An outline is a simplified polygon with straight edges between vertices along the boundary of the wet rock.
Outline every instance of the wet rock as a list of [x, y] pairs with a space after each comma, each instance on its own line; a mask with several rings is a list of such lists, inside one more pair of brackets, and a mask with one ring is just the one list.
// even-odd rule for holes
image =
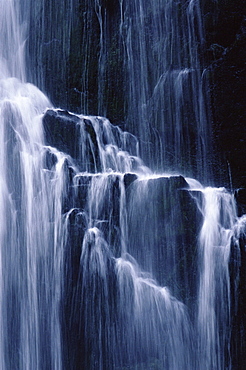
[[235, 199], [237, 204], [238, 211], [238, 215], [239, 217], [246, 213], [246, 188], [238, 188], [240, 189], [236, 189], [234, 195], [235, 195]]
[[137, 179], [137, 175], [132, 173], [126, 173], [124, 176], [124, 180], [125, 188], [127, 189], [132, 183], [134, 181]]
[[[102, 352], [104, 362], [112, 361], [107, 346], [111, 347], [115, 344], [108, 339], [114, 340], [113, 336], [115, 329], [114, 325], [108, 325], [109, 322], [115, 322], [117, 319], [117, 280], [115, 270], [115, 260], [112, 256], [107, 244], [99, 230], [95, 227], [89, 231], [85, 214], [82, 210], [73, 210], [69, 216], [69, 236], [67, 248], [66, 263], [67, 270], [65, 274], [65, 285], [62, 309], [63, 321], [62, 331], [65, 342], [64, 354], [66, 359], [72, 359], [70, 362], [75, 369], [78, 365], [82, 369], [93, 368], [94, 355], [97, 359]], [[101, 344], [98, 345], [98, 337], [102, 338], [103, 348], [103, 352]], [[104, 329], [102, 334], [98, 334], [102, 325]], [[111, 364], [107, 364], [106, 368], [112, 368]]]
[[55, 166], [57, 162], [57, 158], [56, 155], [49, 150], [47, 149], [45, 153], [45, 158], [44, 163], [45, 169], [50, 170]]
[[48, 109], [43, 118], [43, 125], [45, 133], [46, 144], [55, 147], [59, 150], [69, 155], [74, 159], [78, 159], [79, 155], [79, 132], [80, 130], [79, 125], [80, 119], [75, 115], [70, 114], [66, 111], [60, 110], [54, 110]]
[[[95, 130], [90, 120], [81, 118], [64, 110], [56, 110], [48, 109], [43, 118], [43, 124], [45, 135], [46, 144], [50, 146], [54, 147], [72, 157], [76, 164], [80, 169], [82, 171], [92, 172], [93, 173], [101, 170], [101, 167], [99, 155], [99, 150]], [[81, 135], [81, 130], [84, 130], [84, 135]]]
[[209, 81], [209, 90], [211, 117], [213, 136], [215, 160], [214, 171], [217, 177], [217, 183], [235, 188], [246, 186], [246, 163], [244, 159], [246, 154], [246, 139], [244, 127], [246, 118], [245, 106], [246, 94], [245, 86], [246, 84], [246, 26], [245, 19], [246, 15], [245, 6], [243, 2], [239, 0], [233, 1], [225, 1], [213, 2], [205, 0], [202, 2], [204, 23], [206, 39], [206, 46], [203, 52], [204, 63], [208, 66], [207, 73]]
[[134, 181], [129, 190], [127, 209], [128, 215], [129, 238], [128, 249], [130, 254], [137, 260], [144, 271], [151, 271], [153, 275], [157, 280], [160, 285], [169, 287], [174, 295], [188, 304], [193, 304], [197, 291], [196, 281], [197, 269], [197, 238], [201, 227], [202, 217], [196, 205], [195, 197], [191, 195], [188, 189], [188, 184], [182, 176], [173, 176], [169, 178], [167, 177], [153, 178], [148, 180]]
[[75, 178], [73, 183], [74, 189], [74, 207], [82, 209], [91, 217], [94, 226], [96, 226], [103, 234], [105, 239], [110, 246], [113, 254], [117, 257], [121, 254], [121, 245], [120, 216], [121, 192], [119, 182], [119, 175], [113, 174], [95, 174], [97, 175], [78, 174]]

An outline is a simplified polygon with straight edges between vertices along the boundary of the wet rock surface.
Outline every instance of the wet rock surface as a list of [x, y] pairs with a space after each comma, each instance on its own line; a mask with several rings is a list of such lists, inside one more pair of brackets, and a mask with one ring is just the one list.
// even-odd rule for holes
[[[246, 11], [245, 3], [239, 0], [233, 1], [228, 1], [222, 0], [217, 2], [213, 2], [204, 0], [202, 2], [205, 33], [205, 47], [203, 53], [204, 62], [207, 67], [207, 74], [209, 82], [210, 106], [213, 136], [213, 141], [215, 149], [215, 166], [214, 168], [217, 178], [217, 182], [229, 185], [234, 188], [246, 186], [246, 161], [244, 160], [246, 153], [246, 137], [245, 130], [246, 112], [245, 108], [246, 94]], [[223, 165], [217, 168], [216, 162]]]
[[43, 125], [45, 133], [46, 144], [57, 148], [58, 150], [70, 155], [73, 158], [78, 158], [79, 148], [79, 125], [80, 119], [75, 115], [63, 110], [54, 110], [48, 109], [43, 118]]
[[[72, 157], [75, 162], [82, 171], [96, 172], [96, 170], [100, 171], [99, 151], [97, 142], [96, 133], [90, 120], [81, 118], [80, 117], [65, 110], [58, 110], [48, 109], [43, 117], [43, 124], [46, 144], [54, 147]], [[83, 139], [80, 131], [84, 131]], [[81, 155], [83, 151], [84, 155]]]
[[[135, 181], [129, 189], [127, 196], [128, 222], [129, 228], [129, 241], [128, 248], [129, 252], [139, 263], [142, 268], [146, 271], [152, 271], [160, 286], [168, 286], [174, 295], [188, 304], [192, 304], [197, 292], [197, 287], [195, 283], [197, 274], [197, 240], [199, 232], [201, 226], [202, 216], [199, 212], [195, 200], [188, 190], [188, 185], [182, 176], [171, 176], [139, 181]], [[143, 200], [138, 204], [138, 196]], [[168, 266], [165, 261], [169, 261]], [[175, 234], [173, 231], [175, 227]]]

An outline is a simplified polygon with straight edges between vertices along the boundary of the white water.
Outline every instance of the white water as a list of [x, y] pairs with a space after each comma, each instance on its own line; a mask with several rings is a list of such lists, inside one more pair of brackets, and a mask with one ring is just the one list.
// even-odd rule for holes
[[[1, 370], [68, 369], [132, 369], [205, 370], [210, 369], [223, 370], [231, 365], [224, 362], [224, 352], [229, 351], [230, 291], [228, 264], [230, 253], [230, 241], [236, 219], [233, 197], [223, 189], [203, 188], [196, 180], [186, 179], [191, 188], [184, 190], [183, 186], [170, 185], [169, 176], [152, 174], [138, 157], [138, 144], [136, 138], [114, 127], [105, 118], [81, 116], [81, 161], [86, 164], [84, 119], [89, 120], [95, 131], [99, 150], [100, 173], [88, 173], [88, 167], [78, 169], [69, 156], [45, 144], [42, 122], [42, 115], [51, 102], [34, 86], [25, 82], [25, 69], [23, 49], [24, 36], [17, 20], [16, 5], [10, 0], [1, 2], [1, 47], [0, 112], [0, 210], [2, 216], [0, 227], [0, 364]], [[186, 253], [192, 247], [196, 274], [190, 280], [189, 271], [192, 267]], [[126, 172], [136, 173], [139, 178], [127, 186], [123, 178]], [[200, 236], [193, 235], [192, 223], [196, 223], [194, 208], [200, 215], [201, 225], [196, 225]], [[192, 230], [189, 241], [193, 238], [192, 245], [187, 244], [188, 225]], [[194, 210], [184, 214], [192, 203]], [[50, 154], [54, 160], [47, 164]], [[182, 206], [189, 200], [186, 210]], [[69, 170], [73, 178], [70, 183]]]
[[197, 320], [199, 337], [198, 345], [199, 361], [200, 368], [223, 369], [230, 368], [230, 362], [227, 364], [224, 356], [229, 354], [230, 322], [230, 281], [228, 265], [230, 256], [231, 240], [233, 233], [233, 226], [237, 219], [235, 205], [232, 196], [222, 188], [216, 189], [210, 188], [202, 189], [203, 197], [201, 209], [204, 219], [199, 238], [199, 252], [200, 272], [198, 302], [198, 316]]

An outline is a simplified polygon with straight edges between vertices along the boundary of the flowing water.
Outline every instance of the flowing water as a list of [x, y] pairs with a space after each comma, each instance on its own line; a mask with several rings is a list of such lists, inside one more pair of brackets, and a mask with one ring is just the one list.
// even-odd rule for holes
[[[59, 116], [60, 111], [54, 109], [45, 95], [33, 85], [26, 82], [24, 48], [27, 26], [19, 24], [21, 17], [16, 1], [0, 0], [1, 47], [0, 70], [0, 199], [1, 216], [0, 237], [0, 370], [71, 369], [95, 370], [126, 369], [137, 370], [230, 369], [230, 287], [229, 264], [231, 240], [239, 238], [239, 228], [244, 221], [237, 220], [234, 198], [223, 188], [203, 187], [198, 181], [175, 174], [154, 174], [139, 157], [139, 145], [136, 137], [114, 126], [104, 117], [67, 114], [61, 121], [75, 122], [76, 137], [72, 137], [73, 149], [78, 141], [76, 158], [69, 153], [69, 139], [58, 134], [57, 145], [51, 145], [44, 124], [48, 114]], [[192, 41], [201, 30], [198, 2], [188, 1], [187, 16], [180, 27], [179, 40], [169, 33], [164, 45], [158, 45], [158, 33], [178, 22], [176, 13], [182, 3], [174, 1], [143, 2], [134, 1], [125, 8], [125, 2], [121, 0], [121, 32], [127, 34], [125, 48], [129, 65], [131, 98], [137, 105], [136, 122], [144, 122], [146, 111], [140, 108], [147, 105], [146, 87], [143, 80], [147, 72], [148, 52], [144, 38], [151, 35], [157, 40], [156, 55], [164, 55], [161, 63], [168, 65], [167, 59], [172, 58], [175, 68], [167, 72], [168, 67], [156, 72], [159, 76], [147, 108], [152, 107], [152, 114], [161, 114], [159, 106], [172, 111], [174, 132], [170, 139], [170, 147], [176, 148], [172, 171], [181, 170], [175, 164], [179, 156], [184, 127], [184, 101], [202, 89], [197, 84], [198, 57]], [[204, 116], [200, 94], [192, 107], [197, 123], [194, 130], [207, 139], [198, 117]], [[162, 28], [154, 27], [147, 36], [143, 24], [147, 13], [163, 20]], [[185, 42], [191, 59], [183, 69], [180, 64], [181, 55], [175, 55], [176, 44]], [[131, 66], [135, 60], [131, 47], [140, 53], [135, 73]], [[143, 89], [135, 92], [135, 79], [140, 79]], [[180, 104], [174, 111], [169, 105], [174, 97]], [[99, 20], [102, 15], [101, 3], [96, 7]], [[103, 75], [103, 44], [100, 54]], [[142, 129], [147, 140], [149, 127]], [[135, 30], [134, 16], [141, 29]], [[189, 35], [187, 40], [183, 34], [186, 28]], [[138, 44], [137, 50], [132, 44], [135, 39]], [[203, 154], [203, 149], [199, 148], [199, 159]], [[163, 122], [171, 120], [168, 113]], [[166, 150], [162, 149], [164, 163]], [[185, 92], [189, 84], [189, 96]], [[61, 142], [65, 150], [60, 149]]]
[[[122, 15], [120, 28], [124, 47], [125, 58], [124, 59], [128, 73], [128, 118], [130, 127], [134, 127], [136, 133], [144, 143], [143, 150], [155, 157], [153, 166], [159, 165], [163, 168], [170, 170], [174, 168], [178, 171], [189, 171], [193, 174], [201, 173], [203, 179], [207, 175], [205, 167], [207, 160], [209, 126], [207, 121], [205, 105], [203, 99], [203, 86], [202, 69], [199, 58], [199, 50], [203, 42], [203, 35], [199, 1], [143, 1], [135, 0], [131, 2], [122, 2]], [[158, 150], [156, 159], [151, 140], [154, 136]], [[195, 169], [199, 166], [199, 172]], [[184, 156], [185, 161], [181, 162]]]

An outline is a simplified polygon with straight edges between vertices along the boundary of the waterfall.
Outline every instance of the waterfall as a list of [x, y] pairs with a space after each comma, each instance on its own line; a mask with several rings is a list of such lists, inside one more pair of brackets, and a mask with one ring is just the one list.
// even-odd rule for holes
[[[143, 142], [143, 152], [149, 153], [155, 158], [152, 166], [158, 165], [167, 170], [175, 168], [180, 172], [193, 173], [198, 166], [204, 180], [206, 173], [204, 166], [207, 160], [209, 126], [207, 120], [203, 94], [202, 68], [198, 54], [203, 41], [202, 24], [199, 1], [138, 1], [124, 2], [122, 10], [122, 23], [121, 27], [124, 46], [126, 68], [129, 75], [129, 93], [128, 114], [129, 126], [133, 128]], [[159, 142], [155, 139], [158, 146], [157, 158], [152, 147], [153, 137], [159, 138]], [[181, 163], [184, 157], [186, 162]], [[196, 176], [199, 171], [195, 171]]]
[[149, 0], [123, 1], [86, 0], [82, 2], [78, 0], [65, 0], [59, 10], [44, 1], [40, 1], [30, 10], [31, 24], [30, 35], [27, 41], [30, 56], [29, 60], [33, 75], [29, 72], [30, 77], [35, 84], [44, 91], [61, 107], [72, 106], [75, 113], [96, 114], [107, 117], [124, 127], [138, 137], [141, 156], [150, 167], [157, 171], [175, 171], [209, 182], [212, 170], [209, 161], [211, 159], [210, 128], [207, 105], [207, 74], [199, 57], [204, 46], [204, 39], [200, 1]]
[[[53, 107], [46, 95], [28, 81], [32, 72], [26, 70], [25, 60], [31, 61], [33, 57], [25, 56], [25, 44], [29, 42], [33, 14], [39, 13], [44, 24], [47, 4], [40, 0], [33, 11], [29, 1], [0, 0], [0, 46], [0, 207], [2, 217], [0, 227], [0, 370], [64, 369], [105, 370], [141, 369], [176, 370], [232, 369], [232, 308], [232, 292], [236, 295], [238, 283], [231, 278], [230, 263], [238, 276], [239, 257], [232, 261], [232, 249], [239, 256], [240, 242], [244, 235], [245, 217], [237, 218], [234, 197], [224, 188], [204, 187], [189, 175], [197, 172], [208, 180], [206, 165], [209, 148], [209, 134], [203, 90], [203, 73], [199, 59], [199, 46], [203, 36], [199, 1], [117, 1], [120, 52], [127, 77], [127, 124], [136, 135], [111, 124], [107, 118], [89, 114], [89, 99], [83, 102], [84, 112], [74, 113]], [[63, 63], [68, 57], [66, 34], [70, 37], [76, 24], [74, 12], [79, 2], [66, 0], [59, 9], [51, 1], [50, 12], [56, 14], [50, 40], [45, 39], [51, 30], [46, 30], [42, 39], [37, 38], [33, 47], [42, 62], [42, 48], [61, 43]], [[97, 85], [98, 112], [107, 113], [104, 94], [107, 87], [107, 39], [110, 2], [96, 0], [92, 5], [100, 36], [98, 52], [99, 58], [99, 79]], [[44, 67], [39, 65], [35, 70], [41, 72], [35, 82], [46, 89]], [[54, 29], [64, 10], [67, 29]], [[81, 17], [90, 17], [87, 12], [90, 2], [82, 6]], [[82, 73], [84, 87], [88, 85], [87, 70]], [[155, 171], [140, 158], [140, 154], [149, 159]], [[157, 149], [152, 149], [153, 131], [157, 138]], [[91, 58], [87, 49], [86, 66]], [[154, 164], [160, 149], [158, 163]], [[62, 79], [67, 72], [61, 71]]]
[[[199, 241], [199, 259], [201, 271], [200, 270], [198, 301], [198, 321], [199, 343], [199, 367], [204, 368], [221, 369], [230, 368], [230, 362], [226, 363], [225, 356], [229, 356], [229, 346], [228, 339], [230, 335], [230, 282], [228, 266], [230, 255], [231, 239], [233, 234], [232, 230], [233, 226], [236, 221], [236, 210], [231, 196], [222, 188], [215, 189], [211, 188], [207, 188], [201, 191], [204, 193], [202, 211], [204, 214], [204, 221], [200, 232]], [[216, 261], [220, 261], [219, 265]]]

